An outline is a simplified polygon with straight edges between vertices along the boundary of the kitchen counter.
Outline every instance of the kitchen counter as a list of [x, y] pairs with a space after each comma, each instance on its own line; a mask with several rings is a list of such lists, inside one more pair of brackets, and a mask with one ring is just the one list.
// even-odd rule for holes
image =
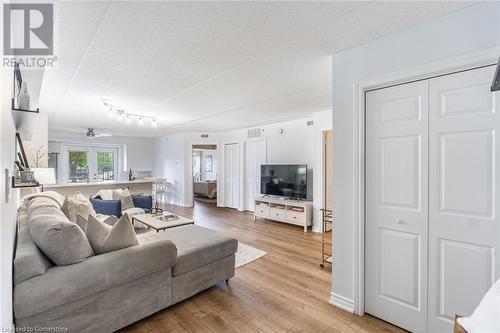
[[58, 188], [71, 187], [97, 186], [116, 185], [128, 185], [148, 183], [153, 183], [155, 179], [137, 179], [130, 181], [106, 181], [86, 182], [64, 183], [58, 184], [44, 185], [45, 190]]
[[93, 196], [101, 189], [113, 189], [128, 188], [132, 194], [137, 194], [152, 195], [152, 186], [155, 179], [151, 178], [149, 179], [138, 179], [130, 181], [109, 181], [89, 182], [67, 183], [60, 184], [44, 185], [43, 190], [46, 191], [54, 191], [59, 193], [64, 196], [76, 193], [77, 191], [88, 197]]

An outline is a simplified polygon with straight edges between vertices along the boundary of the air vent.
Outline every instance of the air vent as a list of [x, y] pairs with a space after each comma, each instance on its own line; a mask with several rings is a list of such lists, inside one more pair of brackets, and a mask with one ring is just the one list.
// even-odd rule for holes
[[314, 125], [314, 121], [313, 120], [309, 120], [308, 122], [307, 120], [307, 126], [311, 126]]
[[247, 134], [248, 132], [248, 138], [256, 138], [261, 136], [261, 129], [259, 128], [255, 128], [253, 129], [248, 129]]
[[207, 134], [201, 134], [201, 138], [207, 138], [210, 136]]

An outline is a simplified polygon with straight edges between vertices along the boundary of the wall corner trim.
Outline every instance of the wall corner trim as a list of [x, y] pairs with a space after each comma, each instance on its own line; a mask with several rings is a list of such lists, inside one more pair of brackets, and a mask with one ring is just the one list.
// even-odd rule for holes
[[330, 304], [335, 306], [350, 313], [354, 313], [354, 302], [353, 300], [337, 294], [333, 292], [331, 292], [329, 302]]

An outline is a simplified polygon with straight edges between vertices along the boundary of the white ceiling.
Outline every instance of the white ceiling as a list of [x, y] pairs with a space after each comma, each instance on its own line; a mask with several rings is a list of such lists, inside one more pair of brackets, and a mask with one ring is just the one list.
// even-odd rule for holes
[[[330, 55], [473, 4], [469, 2], [178, 2], [147, 2], [141, 1], [113, 2], [99, 1], [95, 2], [59, 2], [58, 68], [45, 71], [39, 103], [41, 111], [49, 114], [49, 126], [51, 130], [80, 131], [93, 126], [97, 131], [130, 136], [159, 136], [182, 131], [215, 131], [254, 126], [265, 123], [304, 116], [331, 108], [331, 64]], [[157, 117], [159, 124], [157, 129], [119, 123], [107, 117], [102, 107], [101, 98], [107, 98], [117, 107], [129, 112]]]

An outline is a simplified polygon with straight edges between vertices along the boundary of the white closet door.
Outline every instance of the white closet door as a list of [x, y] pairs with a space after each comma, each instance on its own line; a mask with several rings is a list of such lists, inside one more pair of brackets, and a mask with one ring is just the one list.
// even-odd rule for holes
[[424, 332], [426, 328], [427, 304], [427, 261], [428, 197], [428, 82], [424, 81], [374, 91], [366, 93], [366, 223], [365, 282], [365, 311], [413, 332]]
[[428, 332], [451, 332], [455, 314], [470, 315], [495, 279], [499, 278], [498, 270], [500, 257], [496, 252], [499, 247], [500, 229], [496, 214], [500, 208], [500, 199], [498, 195], [500, 183], [500, 176], [498, 172], [500, 148], [499, 134], [500, 126], [500, 105], [499, 94], [489, 92], [495, 68], [490, 67], [441, 77], [430, 80], [430, 149], [429, 246], [429, 301]]
[[254, 198], [260, 194], [260, 168], [262, 164], [265, 164], [266, 154], [266, 146], [264, 141], [250, 141], [245, 143], [245, 205], [244, 209], [250, 211], [254, 211]]
[[238, 144], [226, 144], [225, 147], [224, 161], [225, 159], [224, 168], [224, 177], [225, 183], [224, 190], [225, 206], [232, 208], [239, 208], [239, 149]]

